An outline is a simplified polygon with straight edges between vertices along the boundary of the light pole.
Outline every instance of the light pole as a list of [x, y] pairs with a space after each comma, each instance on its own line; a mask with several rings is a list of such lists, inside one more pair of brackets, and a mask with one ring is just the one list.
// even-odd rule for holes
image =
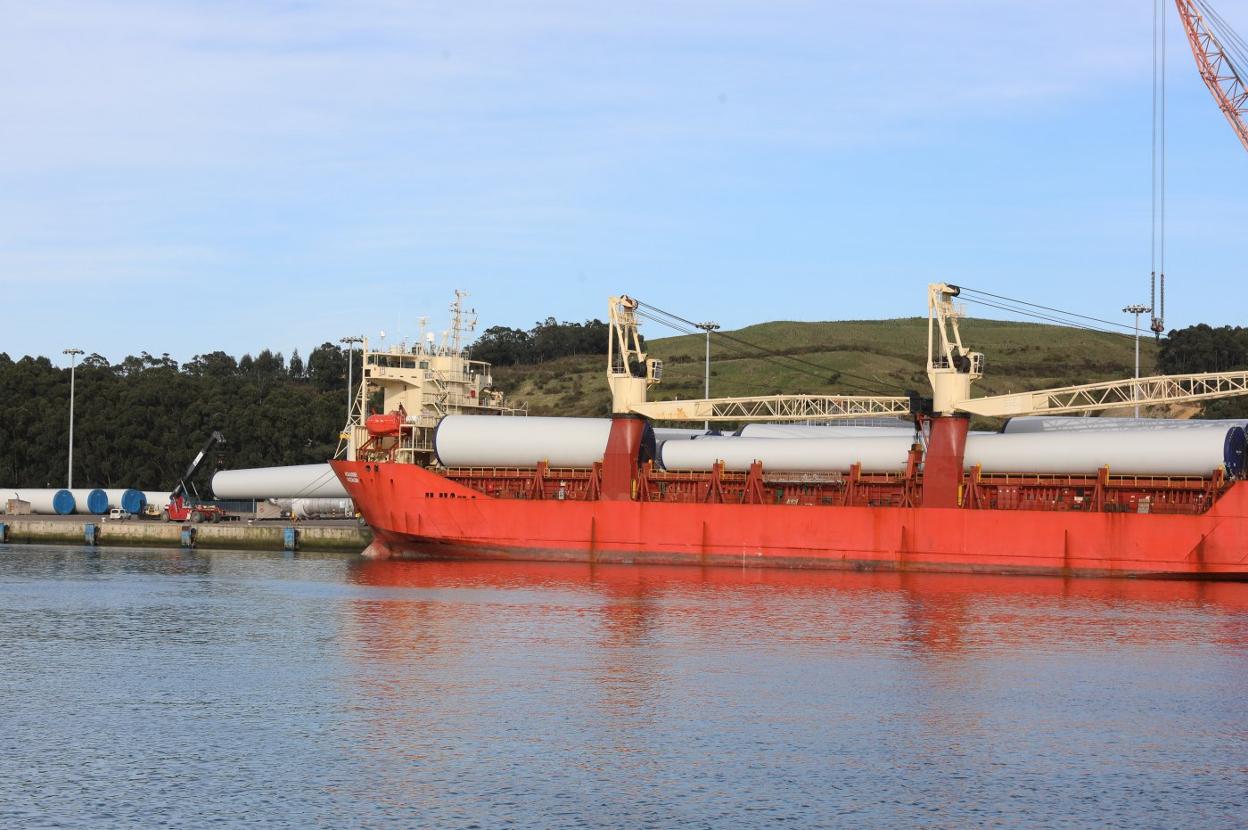
[[[705, 332], [706, 344], [705, 359], [704, 382], [704, 397], [709, 399], [710, 395], [709, 379], [710, 377], [710, 334], [720, 328], [719, 324], [712, 322], [702, 322], [695, 326]], [[704, 429], [709, 432], [709, 420], [704, 422]]]
[[71, 386], [69, 416], [69, 441], [68, 456], [67, 489], [72, 489], [73, 477], [73, 444], [74, 420], [75, 374], [75, 357], [83, 353], [81, 349], [74, 347], [63, 349], [63, 354], [69, 355], [71, 362]]
[[340, 343], [348, 345], [348, 374], [347, 395], [348, 407], [347, 414], [349, 423], [351, 419], [354, 398], [353, 393], [353, 352], [355, 343], [362, 343], [364, 339], [362, 336], [347, 336], [340, 339]]
[[[1135, 344], [1135, 375], [1136, 385], [1133, 389], [1132, 399], [1138, 399], [1138, 382], [1140, 375], [1140, 355], [1139, 350], [1140, 344], [1139, 337], [1140, 331], [1139, 326], [1140, 314], [1152, 313], [1152, 308], [1141, 304], [1132, 304], [1123, 308], [1123, 313], [1134, 314]], [[1134, 416], [1137, 420], [1140, 416], [1138, 402], [1134, 408]]]

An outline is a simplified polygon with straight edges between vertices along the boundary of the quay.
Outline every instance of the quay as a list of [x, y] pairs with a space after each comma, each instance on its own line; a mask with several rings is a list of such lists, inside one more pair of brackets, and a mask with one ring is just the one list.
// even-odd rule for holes
[[109, 546], [199, 547], [220, 549], [295, 550], [360, 553], [373, 541], [371, 531], [354, 520], [323, 520], [300, 522], [279, 521], [182, 524], [173, 522], [135, 520], [111, 521], [89, 516], [22, 516], [0, 515], [0, 542], [42, 544], [64, 543]]

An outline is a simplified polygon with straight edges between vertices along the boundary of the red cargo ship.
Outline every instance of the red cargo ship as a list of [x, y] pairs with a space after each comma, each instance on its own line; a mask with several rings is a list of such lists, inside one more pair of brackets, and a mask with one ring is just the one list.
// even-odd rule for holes
[[388, 430], [360, 448], [356, 459], [331, 464], [375, 536], [372, 556], [1013, 573], [1248, 580], [1248, 485], [1213, 469], [1208, 476], [1116, 475], [1106, 466], [1091, 474], [993, 474], [963, 469], [969, 411], [987, 415], [1089, 411], [1130, 402], [1177, 402], [1240, 394], [1248, 390], [1248, 372], [1143, 379], [992, 398], [970, 398], [969, 386], [982, 369], [982, 356], [962, 350], [950, 302], [959, 289], [939, 284], [928, 291], [934, 334], [927, 365], [935, 396], [915, 419], [923, 431], [901, 470], [865, 473], [858, 463], [845, 472], [799, 473], [766, 470], [757, 461], [746, 471], [730, 472], [720, 463], [705, 471], [659, 470], [646, 452], [648, 416], [688, 420], [741, 418], [742, 406], [773, 405], [762, 418], [796, 420], [819, 407], [819, 417], [915, 413], [915, 398], [849, 398], [844, 396], [645, 402], [645, 390], [658, 379], [662, 366], [639, 351], [630, 298], [612, 300], [612, 349], [608, 361], [615, 411], [601, 462], [556, 469], [540, 462], [530, 466], [431, 469], [395, 460], [403, 439]]
[[[623, 464], [624, 486], [613, 488], [611, 456], [591, 469], [479, 469], [436, 472], [411, 464], [336, 460], [332, 465], [377, 537], [370, 554], [378, 556], [527, 559], [599, 562], [798, 567], [1248, 579], [1248, 486], [1241, 482], [1224, 484], [1218, 479], [1148, 479], [1112, 477], [1010, 476], [967, 481], [960, 506], [934, 507], [924, 497], [923, 475], [913, 470], [895, 476], [850, 474], [835, 482], [774, 481], [760, 471], [699, 475], [656, 471], [651, 464]], [[621, 418], [612, 437], [617, 445], [640, 431]]]

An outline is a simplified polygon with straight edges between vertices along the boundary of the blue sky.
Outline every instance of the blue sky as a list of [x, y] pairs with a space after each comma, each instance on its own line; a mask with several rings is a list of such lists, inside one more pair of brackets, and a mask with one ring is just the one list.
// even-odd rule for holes
[[[483, 326], [605, 316], [606, 297], [623, 291], [692, 319], [715, 319], [731, 328], [771, 319], [826, 320], [925, 314], [925, 284], [939, 279], [1104, 317], [1147, 297], [1149, 254], [1150, 1], [1022, 2], [576, 2], [189, 2], [0, 0], [0, 103], [6, 125], [0, 132], [0, 352], [56, 354], [70, 344], [117, 359], [144, 350], [186, 358], [209, 350], [307, 349], [350, 333], [414, 334], [422, 314], [442, 327], [453, 287], [468, 289]], [[1202, 85], [1170, 8], [1169, 324], [1243, 323], [1248, 159]], [[1220, 0], [1221, 14], [1248, 35], [1248, 1]]]

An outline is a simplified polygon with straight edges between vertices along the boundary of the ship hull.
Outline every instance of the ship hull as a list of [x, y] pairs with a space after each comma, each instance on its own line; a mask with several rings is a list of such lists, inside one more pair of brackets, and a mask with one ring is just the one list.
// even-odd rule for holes
[[337, 461], [332, 465], [377, 538], [369, 553], [377, 557], [491, 559], [840, 569], [1009, 573], [1248, 580], [1248, 484], [1233, 484], [1210, 510], [1201, 515], [1178, 515], [913, 507], [793, 506], [788, 505], [496, 499], [415, 465]]

